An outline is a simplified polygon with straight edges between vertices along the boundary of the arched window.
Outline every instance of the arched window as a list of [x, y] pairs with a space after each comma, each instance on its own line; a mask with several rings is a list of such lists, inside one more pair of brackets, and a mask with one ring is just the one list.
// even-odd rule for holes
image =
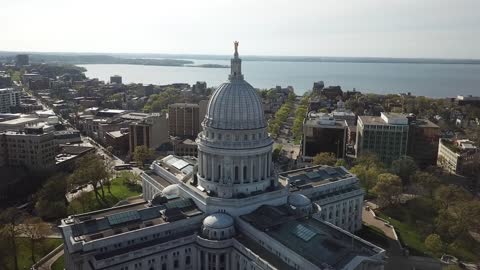
[[247, 177], [247, 166], [244, 166], [243, 169], [243, 180], [245, 181]]
[[238, 182], [239, 180], [239, 171], [238, 166], [235, 166], [235, 170], [234, 175], [235, 173], [234, 178], [235, 182]]
[[218, 165], [217, 179], [220, 179], [221, 177], [221, 165]]

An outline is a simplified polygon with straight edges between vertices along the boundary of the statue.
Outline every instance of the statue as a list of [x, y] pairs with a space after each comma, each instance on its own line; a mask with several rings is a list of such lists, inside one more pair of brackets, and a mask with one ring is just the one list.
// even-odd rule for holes
[[238, 55], [238, 48], [239, 42], [238, 41], [234, 41], [234, 43], [235, 55]]

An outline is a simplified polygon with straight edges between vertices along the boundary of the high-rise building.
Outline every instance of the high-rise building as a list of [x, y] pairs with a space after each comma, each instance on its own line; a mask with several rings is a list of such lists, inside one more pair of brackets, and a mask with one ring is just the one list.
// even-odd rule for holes
[[157, 113], [148, 114], [138, 113], [130, 113], [129, 116], [136, 116], [139, 118], [137, 120], [132, 122], [129, 127], [129, 152], [132, 153], [134, 152], [136, 146], [144, 145], [152, 149], [156, 149], [162, 144], [169, 141], [168, 122], [166, 118], [165, 114]]
[[32, 126], [34, 127], [27, 127], [22, 131], [6, 131], [0, 134], [0, 143], [3, 147], [3, 153], [5, 154], [4, 163], [11, 167], [25, 167], [29, 169], [34, 169], [41, 170], [50, 169], [55, 166], [55, 147], [56, 147], [54, 135], [52, 132], [44, 132], [42, 127]]
[[168, 116], [169, 124], [169, 130], [170, 136], [176, 137], [187, 138], [196, 138], [200, 130], [199, 108], [199, 104], [181, 103], [177, 103], [169, 105], [169, 112]]
[[20, 105], [20, 92], [12, 88], [3, 88], [5, 89], [0, 89], [0, 113], [8, 113], [11, 111], [11, 107], [21, 106]]
[[0, 89], [7, 88], [12, 86], [12, 81], [10, 75], [6, 73], [0, 71]]
[[407, 149], [409, 126], [407, 116], [403, 114], [389, 113], [382, 112], [380, 117], [374, 116], [359, 116], [357, 124], [356, 146], [355, 147], [357, 157], [364, 153], [369, 152], [376, 154], [380, 160], [388, 164], [402, 156], [407, 155]]
[[319, 113], [309, 113], [308, 117], [304, 122], [303, 126], [302, 153], [302, 159], [305, 161], [311, 161], [315, 155], [323, 152], [332, 153], [338, 158], [344, 158], [345, 154], [345, 147], [348, 135], [347, 125], [345, 120], [338, 120], [334, 118], [333, 114]]
[[440, 134], [440, 130], [439, 126], [426, 119], [409, 119], [409, 131], [408, 146], [407, 155], [413, 158], [417, 163], [419, 167], [424, 168], [435, 165], [437, 161]]
[[17, 67], [19, 67], [29, 65], [29, 55], [25, 54], [17, 54], [15, 58], [15, 63]]
[[199, 160], [191, 157], [183, 158], [171, 155], [156, 161], [151, 166], [152, 170], [142, 174], [143, 197], [145, 201], [78, 215], [74, 215], [62, 220], [60, 227], [64, 242], [65, 268], [74, 270], [121, 269], [139, 270], [166, 269], [234, 270], [243, 269], [266, 270], [280, 269], [315, 270], [325, 269], [380, 270], [384, 268], [385, 250], [350, 233], [361, 228], [360, 218], [364, 191], [359, 186], [357, 178], [341, 167], [318, 167], [297, 171], [286, 172], [279, 181], [271, 163], [272, 139], [268, 136], [261, 101], [254, 88], [243, 79], [236, 43], [235, 53], [231, 63], [231, 73], [228, 81], [220, 86], [211, 98], [203, 125], [204, 129], [197, 137]]
[[114, 75], [110, 77], [110, 83], [113, 84], [122, 84], [122, 76], [118, 75]]

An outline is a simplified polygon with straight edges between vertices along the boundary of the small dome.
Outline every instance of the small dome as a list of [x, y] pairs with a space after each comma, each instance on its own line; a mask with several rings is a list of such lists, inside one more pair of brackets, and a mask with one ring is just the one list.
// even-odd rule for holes
[[169, 200], [164, 196], [163, 196], [162, 192], [158, 192], [153, 195], [151, 202], [152, 205], [157, 206], [155, 205], [160, 205], [165, 203]]
[[205, 228], [216, 229], [223, 229], [234, 226], [234, 221], [232, 217], [230, 215], [223, 213], [215, 213], [206, 217], [203, 221], [203, 225]]
[[161, 192], [162, 196], [166, 197], [168, 199], [176, 198], [180, 196], [180, 190], [178, 184], [173, 184], [164, 188]]
[[297, 194], [292, 194], [288, 196], [288, 204], [297, 208], [301, 207], [305, 207], [311, 205], [311, 200], [304, 195], [303, 194], [295, 193]]

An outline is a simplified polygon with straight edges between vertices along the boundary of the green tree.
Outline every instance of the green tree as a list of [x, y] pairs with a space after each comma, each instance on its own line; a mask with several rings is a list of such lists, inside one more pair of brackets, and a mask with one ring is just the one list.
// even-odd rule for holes
[[436, 230], [448, 243], [452, 243], [459, 239], [466, 237], [469, 237], [469, 231], [476, 230], [480, 227], [480, 202], [475, 200], [467, 201], [461, 200], [463, 201], [450, 203], [449, 208], [442, 208], [435, 220]]
[[375, 185], [378, 179], [378, 175], [383, 174], [383, 170], [379, 168], [374, 166], [368, 167], [364, 165], [356, 165], [350, 169], [350, 172], [354, 174], [358, 177], [363, 188], [365, 188], [366, 192], [368, 193]]
[[402, 192], [402, 184], [401, 179], [397, 176], [393, 174], [387, 173], [382, 174], [378, 175], [378, 180], [372, 190], [376, 194], [377, 194], [380, 205], [385, 206], [391, 205], [397, 203], [400, 196]]
[[273, 151], [272, 154], [272, 160], [275, 162], [277, 162], [279, 159], [281, 155], [281, 153], [283, 146], [281, 145], [277, 145]]
[[22, 226], [22, 233], [30, 240], [31, 256], [32, 264], [36, 263], [35, 255], [36, 249], [40, 242], [48, 236], [50, 230], [48, 225], [39, 218], [34, 218], [26, 219], [26, 222]]
[[146, 146], [144, 145], [140, 145], [142, 146], [136, 146], [133, 155], [133, 160], [143, 167], [145, 162], [150, 158], [153, 156], [153, 151]]
[[466, 201], [471, 199], [472, 198], [471, 194], [466, 191], [462, 188], [456, 186], [450, 185], [451, 186], [441, 185], [440, 187], [436, 189], [434, 193], [434, 197], [436, 202], [441, 208], [446, 209], [447, 209], [457, 203]]
[[335, 166], [342, 166], [346, 168], [348, 168], [348, 164], [346, 160], [344, 159], [338, 159], [335, 164]]
[[440, 236], [437, 234], [431, 234], [427, 236], [424, 242], [426, 248], [436, 255], [440, 254], [442, 252], [444, 244], [443, 243]]
[[11, 257], [13, 257], [14, 266], [14, 270], [19, 270], [18, 261], [18, 254], [16, 238], [21, 236], [22, 232], [21, 225], [21, 221], [24, 215], [17, 208], [11, 207], [13, 208], [8, 208], [0, 213], [0, 233], [7, 244], [9, 253]]
[[440, 186], [440, 182], [438, 178], [434, 175], [430, 173], [426, 172], [417, 171], [412, 177], [412, 182], [421, 189], [422, 193], [427, 195], [429, 198], [433, 198], [434, 195], [434, 191]]
[[371, 152], [365, 152], [360, 155], [355, 162], [355, 165], [360, 165], [366, 167], [367, 169], [371, 167], [375, 167], [379, 169], [383, 169], [384, 168], [384, 164], [380, 161], [377, 155]]
[[107, 167], [103, 159], [97, 155], [93, 154], [88, 154], [80, 159], [77, 163], [75, 169], [73, 173], [70, 177], [70, 184], [78, 186], [89, 184], [93, 186], [94, 191], [97, 202], [101, 205], [106, 204], [105, 196], [104, 185], [110, 179], [111, 175], [111, 171]]
[[415, 162], [412, 158], [407, 156], [403, 156], [398, 159], [393, 161], [391, 166], [391, 170], [392, 172], [400, 177], [402, 181], [404, 186], [407, 186], [410, 182], [410, 177], [416, 172], [417, 168], [417, 166]]
[[327, 152], [323, 152], [318, 154], [313, 158], [313, 164], [316, 165], [327, 165], [331, 166], [335, 165], [336, 161], [337, 161], [336, 157], [333, 153]]

